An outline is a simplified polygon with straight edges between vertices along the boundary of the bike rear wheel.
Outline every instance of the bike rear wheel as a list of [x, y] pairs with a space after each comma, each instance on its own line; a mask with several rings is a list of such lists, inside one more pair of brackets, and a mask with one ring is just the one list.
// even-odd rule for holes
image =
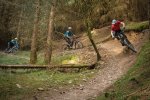
[[75, 44], [75, 49], [79, 49], [83, 48], [83, 44], [79, 41], [76, 41]]

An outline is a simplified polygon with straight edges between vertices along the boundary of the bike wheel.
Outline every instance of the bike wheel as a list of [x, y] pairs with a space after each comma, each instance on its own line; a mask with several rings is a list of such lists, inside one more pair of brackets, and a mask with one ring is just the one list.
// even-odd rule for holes
[[17, 52], [17, 48], [13, 48], [11, 51], [11, 53], [16, 53]]
[[4, 53], [9, 53], [9, 51], [7, 50], [5, 50]]
[[137, 53], [137, 52], [133, 45], [130, 43], [128, 39], [125, 39], [124, 42], [127, 47], [134, 52]]
[[79, 41], [76, 41], [75, 44], [75, 49], [79, 49], [83, 48], [83, 44]]

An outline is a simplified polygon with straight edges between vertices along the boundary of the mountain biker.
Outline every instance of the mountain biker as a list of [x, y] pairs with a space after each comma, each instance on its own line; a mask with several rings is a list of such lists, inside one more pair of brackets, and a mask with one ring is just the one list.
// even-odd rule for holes
[[[125, 23], [121, 21], [113, 19], [112, 21], [111, 30], [111, 34], [113, 39], [116, 38], [119, 40], [120, 39], [116, 36], [119, 34], [123, 34], [124, 35], [123, 29], [125, 29]], [[122, 24], [122, 28], [121, 30], [121, 26]], [[123, 44], [122, 44], [123, 46], [125, 45]]]
[[19, 39], [15, 38], [13, 39], [12, 40], [8, 42], [8, 49], [9, 49], [15, 46], [17, 48], [19, 48], [18, 41], [17, 40]]
[[64, 33], [64, 37], [66, 41], [69, 45], [71, 48], [73, 45], [73, 38], [74, 34], [72, 32], [72, 27], [68, 27], [67, 31], [65, 32]]

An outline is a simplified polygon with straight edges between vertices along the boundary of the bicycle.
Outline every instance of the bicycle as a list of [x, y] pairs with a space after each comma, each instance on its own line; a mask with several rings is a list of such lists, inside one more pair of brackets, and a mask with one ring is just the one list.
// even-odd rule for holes
[[124, 31], [120, 31], [123, 33], [117, 33], [117, 39], [121, 41], [120, 42], [124, 47], [124, 45], [128, 47], [128, 49], [132, 50], [133, 52], [137, 53], [137, 51], [131, 43], [127, 38], [127, 36], [122, 32]]
[[78, 49], [82, 49], [83, 47], [82, 41], [81, 43], [77, 38], [79, 37], [73, 37], [72, 40], [73, 38], [72, 42], [72, 46], [71, 47], [71, 43], [67, 43], [63, 44], [62, 49], [63, 47], [63, 50]]
[[18, 47], [17, 46], [13, 46], [12, 48], [9, 47], [5, 49], [5, 53], [14, 53], [18, 51]]

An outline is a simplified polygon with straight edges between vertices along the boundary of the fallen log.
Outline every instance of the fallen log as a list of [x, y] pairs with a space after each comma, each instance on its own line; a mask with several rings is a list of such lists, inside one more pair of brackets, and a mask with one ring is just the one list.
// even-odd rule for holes
[[5, 64], [0, 65], [0, 68], [3, 69], [48, 69], [63, 68], [77, 68], [81, 69], [82, 68], [86, 68], [93, 69], [94, 68], [96, 63], [92, 64], [87, 64], [83, 65], [75, 64], [71, 64], [57, 65], [3, 65]]

